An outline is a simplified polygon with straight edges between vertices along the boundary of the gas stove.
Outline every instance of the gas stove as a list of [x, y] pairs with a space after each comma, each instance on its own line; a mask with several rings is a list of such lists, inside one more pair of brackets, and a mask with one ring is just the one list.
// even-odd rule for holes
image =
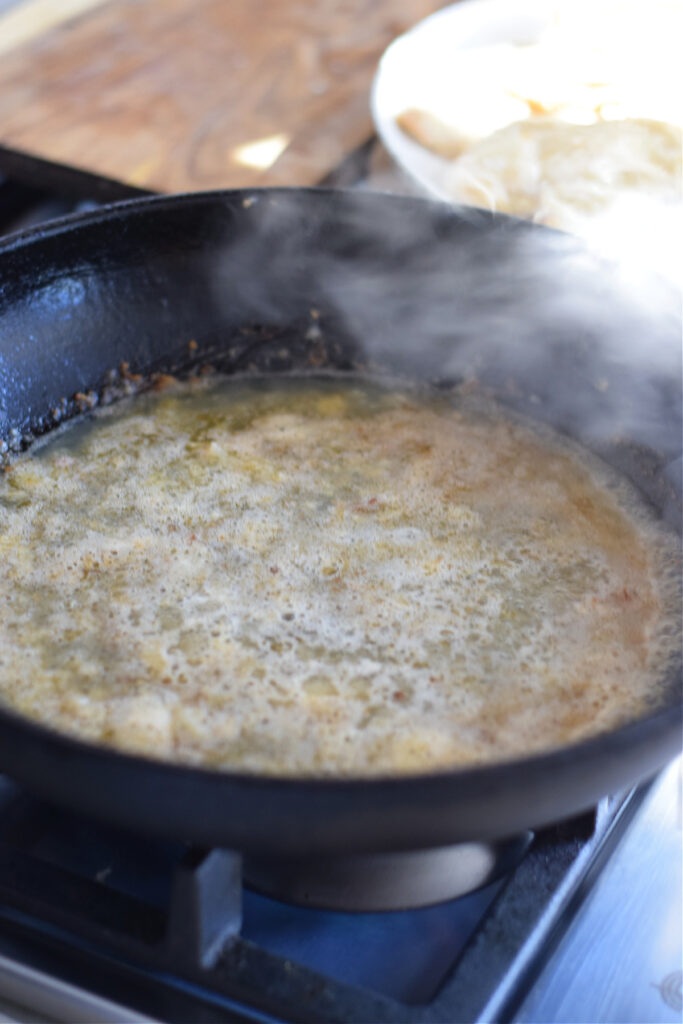
[[[304, 1022], [551, 1022], [608, 1021], [665, 1022], [681, 1019], [681, 762], [676, 761], [650, 785], [602, 801], [595, 811], [538, 833], [505, 876], [472, 893], [427, 907], [385, 912], [351, 912], [296, 906], [265, 896], [243, 885], [244, 864], [238, 854], [130, 835], [84, 820], [34, 799], [4, 778], [0, 784], [0, 1016], [15, 1021]], [[430, 871], [430, 860], [411, 868]]]

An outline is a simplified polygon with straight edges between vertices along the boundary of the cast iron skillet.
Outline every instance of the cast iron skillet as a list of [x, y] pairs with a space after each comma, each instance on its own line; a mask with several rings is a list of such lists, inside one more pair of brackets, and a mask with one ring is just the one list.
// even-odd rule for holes
[[[0, 433], [15, 449], [77, 409], [76, 393], [127, 386], [121, 374], [177, 369], [205, 362], [229, 372], [376, 371], [429, 381], [442, 388], [474, 379], [511, 405], [576, 436], [630, 476], [674, 529], [680, 522], [681, 386], [680, 326], [667, 289], [601, 263], [570, 238], [520, 221], [412, 199], [323, 191], [275, 190], [133, 200], [10, 238], [0, 249]], [[0, 710], [0, 769], [41, 795], [90, 815], [142, 831], [267, 854], [414, 849], [466, 840], [504, 836], [579, 812], [602, 795], [648, 776], [677, 752], [680, 742], [680, 675], [675, 672], [667, 706], [616, 732], [545, 755], [482, 768], [414, 777], [343, 781], [259, 777], [169, 765], [75, 741]]]

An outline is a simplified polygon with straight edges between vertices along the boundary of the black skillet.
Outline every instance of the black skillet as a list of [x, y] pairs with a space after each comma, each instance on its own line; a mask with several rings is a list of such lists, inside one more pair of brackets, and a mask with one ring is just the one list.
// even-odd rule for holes
[[[667, 287], [600, 262], [571, 238], [514, 219], [415, 200], [370, 194], [277, 190], [144, 199], [61, 221], [6, 241], [0, 248], [0, 435], [15, 449], [77, 410], [76, 393], [126, 388], [125, 375], [208, 363], [227, 372], [379, 371], [432, 382], [442, 388], [473, 379], [512, 406], [572, 434], [630, 476], [675, 531], [680, 526], [681, 394], [680, 324]], [[169, 765], [75, 741], [0, 710], [0, 769], [46, 798], [125, 827], [254, 852], [284, 854], [411, 849], [507, 835], [576, 813], [606, 794], [650, 775], [680, 748], [680, 674], [673, 672], [668, 703], [620, 730], [549, 754], [481, 768], [414, 777], [340, 781], [270, 778]]]

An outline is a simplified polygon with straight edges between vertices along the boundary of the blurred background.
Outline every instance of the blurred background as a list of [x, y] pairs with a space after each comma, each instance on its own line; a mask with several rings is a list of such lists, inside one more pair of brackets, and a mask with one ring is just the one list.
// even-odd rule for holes
[[610, 253], [628, 254], [676, 278], [680, 273], [682, 80], [678, 49], [683, 32], [682, 7], [676, 0], [573, 2], [561, 0], [466, 0], [446, 6], [435, 0], [324, 0], [312, 5], [299, 0], [259, 0], [224, 3], [219, 0], [0, 0], [0, 230], [9, 231], [83, 203], [123, 198], [141, 193], [266, 186], [341, 186], [409, 192], [508, 212], [580, 234]]

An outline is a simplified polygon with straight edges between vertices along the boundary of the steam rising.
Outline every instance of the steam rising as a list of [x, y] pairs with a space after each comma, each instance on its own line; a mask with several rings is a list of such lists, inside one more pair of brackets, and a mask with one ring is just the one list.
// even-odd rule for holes
[[601, 258], [574, 237], [501, 215], [407, 198], [348, 192], [265, 190], [261, 192], [161, 199], [98, 215], [89, 222], [4, 246], [3, 267], [0, 430], [12, 451], [82, 408], [74, 396], [105, 393], [110, 371], [128, 365], [135, 374], [182, 371], [199, 360], [230, 372], [349, 369], [439, 384], [481, 388], [525, 414], [547, 422], [599, 452], [640, 486], [676, 525], [680, 525], [681, 396], [681, 295], [674, 285], [629, 263]]
[[217, 269], [213, 292], [220, 303], [239, 281], [240, 300], [260, 322], [281, 323], [308, 304], [320, 314], [314, 328], [323, 341], [340, 332], [354, 363], [381, 372], [445, 384], [476, 381], [516, 408], [570, 433], [625, 466], [638, 483], [675, 477], [681, 454], [681, 338], [680, 293], [672, 283], [633, 266], [604, 259], [572, 236], [481, 211], [365, 195], [341, 196], [309, 195], [312, 217], [302, 225], [302, 205], [294, 193], [263, 194], [245, 210], [246, 227]]

